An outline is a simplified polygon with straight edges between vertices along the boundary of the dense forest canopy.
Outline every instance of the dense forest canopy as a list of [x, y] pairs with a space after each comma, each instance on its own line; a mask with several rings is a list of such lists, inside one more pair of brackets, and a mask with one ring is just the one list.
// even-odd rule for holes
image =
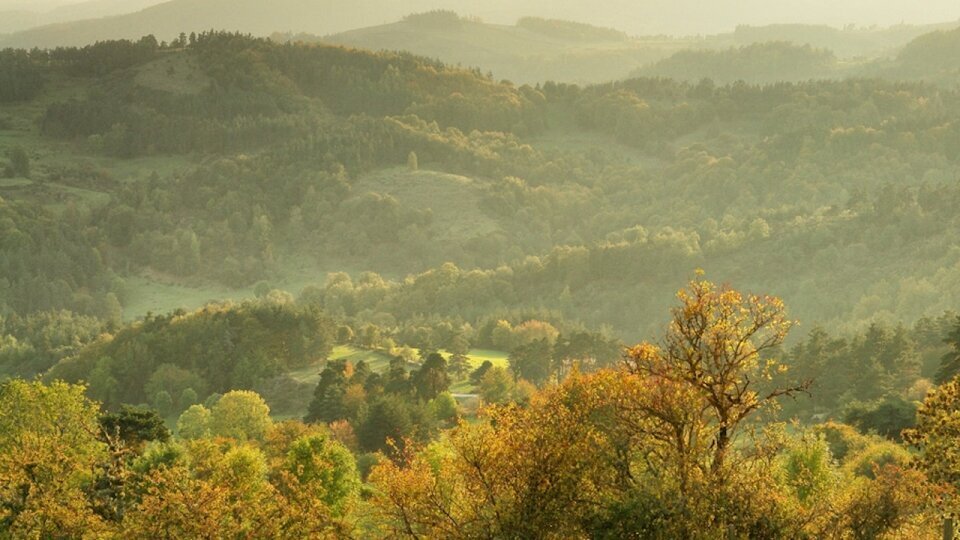
[[[742, 28], [727, 37], [661, 54], [627, 77], [587, 85], [547, 79], [526, 84], [408, 52], [354, 48], [293, 33], [266, 38], [212, 30], [54, 48], [0, 50], [0, 538], [240, 537], [567, 538], [937, 538], [958, 503], [956, 412], [960, 406], [960, 92], [954, 29], [917, 36], [907, 29], [829, 31], [816, 27]], [[503, 36], [579, 47], [636, 45], [638, 40], [611, 28], [533, 16], [501, 28], [445, 9], [411, 14], [382, 34]], [[851, 58], [851, 51], [876, 47], [900, 39], [888, 56]]]
[[[212, 280], [234, 288], [280, 277], [292, 256], [331, 259], [383, 275], [383, 293], [363, 301], [357, 310], [405, 317], [430, 311], [474, 317], [533, 304], [595, 325], [610, 324], [622, 335], [654, 329], [678, 277], [705, 263], [736, 281], [785, 296], [801, 320], [855, 327], [883, 312], [891, 322], [934, 316], [954, 307], [957, 288], [950, 280], [954, 185], [958, 144], [957, 93], [939, 87], [863, 79], [766, 85], [685, 83], [664, 79], [638, 79], [583, 88], [569, 85], [515, 86], [411, 56], [269, 42], [224, 34], [189, 36], [165, 48], [150, 39], [44, 52], [6, 53], [14, 69], [34, 73], [33, 85], [18, 88], [10, 103], [38, 103], [38, 152], [67, 143], [73, 154], [139, 160], [181, 156], [190, 164], [169, 175], [153, 170], [134, 183], [83, 158], [30, 164], [29, 153], [10, 146], [5, 200], [7, 265], [1, 301], [17, 313], [64, 308], [95, 315], [114, 315], [129, 291], [124, 284], [131, 273], [161, 272], [183, 280]], [[418, 275], [454, 262], [452, 312], [441, 304], [415, 305]], [[74, 80], [82, 93], [60, 100], [48, 93]], [[592, 135], [585, 144], [564, 145], [561, 138], [575, 128]], [[743, 257], [761, 247], [764, 261], [743, 266]], [[8, 133], [33, 130], [8, 118]], [[422, 207], [432, 194], [444, 197], [444, 204]], [[61, 208], [50, 207], [46, 191], [62, 198]], [[918, 249], [930, 256], [918, 261], [908, 255]], [[418, 157], [416, 171], [407, 166], [411, 152]], [[71, 263], [42, 264], [52, 256]], [[465, 217], [475, 226], [454, 225]]]

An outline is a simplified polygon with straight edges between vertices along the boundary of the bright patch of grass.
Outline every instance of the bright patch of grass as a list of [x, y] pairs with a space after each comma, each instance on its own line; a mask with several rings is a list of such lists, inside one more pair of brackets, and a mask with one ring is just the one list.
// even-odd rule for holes
[[124, 307], [124, 318], [131, 321], [150, 313], [167, 313], [180, 309], [189, 311], [197, 309], [211, 302], [232, 299], [241, 299], [253, 296], [251, 291], [235, 290], [220, 286], [189, 287], [181, 285], [165, 283], [139, 276], [132, 276], [126, 278], [128, 292]]
[[[381, 373], [387, 371], [390, 361], [390, 357], [382, 352], [359, 349], [353, 346], [335, 346], [329, 357], [330, 360], [346, 359], [354, 365], [361, 361], [366, 362], [374, 372]], [[289, 372], [290, 377], [300, 382], [315, 385], [320, 380], [320, 373], [323, 368], [323, 361]]]
[[468, 354], [468, 356], [472, 369], [478, 368], [483, 362], [488, 360], [496, 367], [508, 368], [509, 363], [508, 358], [509, 354], [502, 351], [479, 349], [471, 349]]

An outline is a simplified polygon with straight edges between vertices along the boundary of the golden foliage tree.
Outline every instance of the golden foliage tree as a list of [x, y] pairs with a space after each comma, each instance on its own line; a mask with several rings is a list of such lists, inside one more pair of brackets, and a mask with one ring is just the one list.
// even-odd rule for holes
[[591, 418], [605, 398], [586, 382], [590, 379], [571, 378], [564, 385], [536, 394], [527, 408], [511, 405], [487, 409], [487, 422], [476, 424], [463, 423], [443, 441], [418, 454], [407, 449], [399, 463], [384, 459], [371, 473], [371, 482], [377, 487], [374, 503], [380, 514], [383, 526], [393, 533], [411, 537], [436, 538], [516, 537], [533, 538], [568, 538], [578, 536], [587, 509], [601, 501], [605, 493], [614, 486], [615, 476], [603, 454], [609, 446]]
[[84, 387], [58, 382], [49, 385], [12, 379], [0, 385], [0, 503], [0, 536], [7, 534], [22, 538], [73, 538], [94, 537], [106, 531], [107, 525], [95, 512], [86, 495], [94, 479], [97, 467], [108, 459], [106, 445], [99, 440], [98, 405], [84, 397]]
[[957, 512], [960, 490], [960, 412], [960, 376], [931, 391], [917, 411], [917, 426], [904, 432], [904, 439], [919, 449], [918, 466], [925, 471], [930, 481], [950, 488], [943, 493], [943, 503], [949, 511]]
[[673, 310], [672, 320], [660, 344], [642, 343], [630, 349], [626, 359], [626, 370], [638, 376], [639, 390], [633, 403], [624, 404], [636, 419], [637, 426], [656, 441], [669, 447], [681, 464], [681, 482], [685, 482], [692, 466], [704, 475], [722, 481], [727, 471], [728, 453], [743, 423], [750, 415], [765, 407], [774, 405], [777, 398], [805, 391], [808, 383], [785, 386], [773, 385], [774, 376], [785, 371], [786, 366], [764, 355], [783, 343], [792, 323], [786, 316], [782, 300], [768, 296], [746, 295], [725, 286], [719, 287], [708, 281], [699, 279], [677, 294], [681, 304]]

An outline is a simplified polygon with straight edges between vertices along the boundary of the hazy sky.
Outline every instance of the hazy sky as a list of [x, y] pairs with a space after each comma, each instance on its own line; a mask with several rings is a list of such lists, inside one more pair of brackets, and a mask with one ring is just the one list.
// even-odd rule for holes
[[[960, 19], [960, 0], [381, 0], [390, 12], [409, 6], [409, 11], [420, 11], [429, 6], [455, 9], [461, 13], [477, 15], [490, 22], [512, 23], [521, 15], [535, 15], [571, 19], [619, 28], [634, 34], [678, 33], [707, 33], [728, 31], [738, 24], [763, 24], [783, 22], [820, 23], [841, 26], [852, 23], [862, 26], [954, 21]], [[19, 9], [30, 8], [41, 11], [59, 5], [78, 3], [85, 0], [0, 0], [0, 9]], [[335, 17], [335, 4], [355, 0], [316, 0], [320, 3], [330, 4]], [[118, 3], [131, 0], [92, 0], [99, 2]], [[383, 20], [370, 20], [369, 25], [380, 24]]]
[[593, 0], [552, 0], [548, 2], [533, 0], [517, 0], [513, 2], [477, 1], [463, 0], [463, 4], [470, 4], [478, 14], [487, 18], [503, 18], [508, 22], [512, 13], [524, 6], [540, 12], [549, 11], [553, 16], [573, 18], [619, 28], [634, 33], [715, 32], [729, 30], [738, 24], [764, 24], [784, 22], [826, 24], [841, 26], [852, 23], [861, 26], [954, 21], [960, 19], [960, 0]]
[[14, 10], [37, 11], [45, 11], [63, 5], [74, 4], [83, 2], [88, 0], [0, 0], [0, 10]]

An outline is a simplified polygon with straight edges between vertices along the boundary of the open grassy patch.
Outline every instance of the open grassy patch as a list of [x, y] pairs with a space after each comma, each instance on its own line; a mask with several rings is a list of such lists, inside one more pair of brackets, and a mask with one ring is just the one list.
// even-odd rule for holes
[[215, 285], [199, 286], [187, 286], [163, 282], [143, 276], [132, 276], [126, 278], [127, 286], [127, 297], [124, 303], [124, 318], [128, 320], [134, 320], [149, 313], [166, 313], [180, 309], [191, 311], [211, 302], [234, 299], [239, 300], [253, 296], [252, 290], [237, 290]]
[[[330, 360], [336, 360], [345, 359], [354, 365], [361, 361], [365, 362], [371, 367], [372, 371], [380, 373], [385, 372], [389, 366], [390, 356], [382, 352], [366, 350], [344, 345], [335, 346], [329, 357]], [[318, 383], [324, 362], [319, 361], [311, 365], [289, 372], [288, 375], [299, 382], [314, 385]]]
[[509, 353], [501, 351], [481, 349], [471, 349], [468, 354], [468, 356], [472, 369], [476, 369], [485, 361], [489, 361], [496, 367], [500, 367], [507, 368], [509, 364], [508, 359]]
[[5, 188], [19, 188], [32, 185], [33, 183], [30, 179], [19, 177], [14, 178], [0, 178], [0, 189]]
[[353, 185], [353, 193], [359, 196], [371, 192], [389, 195], [397, 200], [404, 207], [432, 211], [432, 230], [438, 239], [461, 239], [482, 236], [499, 229], [499, 224], [480, 209], [481, 189], [476, 180], [463, 176], [428, 170], [412, 171], [403, 167], [394, 167], [368, 174]]

